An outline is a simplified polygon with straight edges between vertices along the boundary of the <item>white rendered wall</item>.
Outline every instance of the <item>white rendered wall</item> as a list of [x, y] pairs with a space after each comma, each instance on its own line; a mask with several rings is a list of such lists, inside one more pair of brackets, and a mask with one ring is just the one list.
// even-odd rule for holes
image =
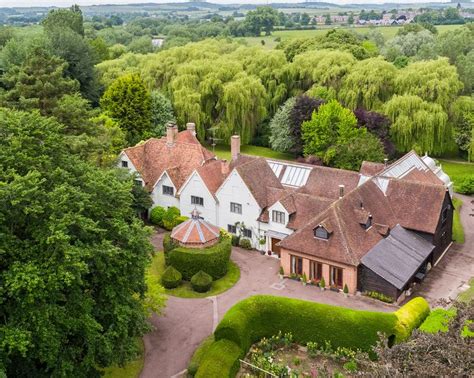
[[[194, 172], [181, 190], [179, 196], [180, 210], [182, 215], [189, 217], [191, 213], [195, 208], [200, 212], [200, 216], [212, 224], [217, 225], [217, 205], [215, 197], [211, 194], [199, 175], [195, 172]], [[203, 198], [204, 202], [204, 206], [195, 205], [191, 203], [191, 196], [197, 196]]]
[[[132, 162], [126, 154], [127, 153], [122, 152], [119, 156], [117, 163], [117, 165], [119, 168], [128, 169], [130, 173], [132, 173], [137, 172], [138, 176], [140, 177], [140, 176]], [[122, 167], [122, 161], [126, 161], [128, 163], [128, 167], [126, 168]]]
[[[233, 225], [237, 222], [244, 222], [246, 228], [252, 230], [252, 244], [255, 248], [260, 247], [258, 242], [260, 235], [263, 236], [263, 231], [260, 226], [260, 233], [259, 230], [259, 222], [257, 220], [261, 213], [261, 209], [240, 176], [236, 170], [233, 170], [216, 194], [219, 202], [218, 209], [218, 226], [227, 230], [228, 224]], [[242, 205], [242, 214], [238, 214], [230, 212], [230, 202], [238, 203]]]
[[[175, 197], [176, 193], [176, 188], [165, 172], [158, 181], [152, 191], [153, 207], [160, 206], [166, 208], [173, 206], [179, 209], [180, 205], [179, 200]], [[163, 194], [163, 185], [170, 186], [174, 188], [174, 196], [166, 195]]]

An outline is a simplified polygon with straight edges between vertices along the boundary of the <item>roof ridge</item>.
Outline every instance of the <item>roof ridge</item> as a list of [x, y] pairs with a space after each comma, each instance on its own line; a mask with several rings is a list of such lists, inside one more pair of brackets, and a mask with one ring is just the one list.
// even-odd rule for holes
[[[341, 226], [341, 222], [339, 218], [339, 212], [340, 208], [335, 206], [334, 209], [333, 209], [337, 225], [339, 229], [340, 234], [342, 243], [345, 248], [351, 259], [353, 264], [357, 264], [357, 260], [354, 256], [352, 249], [350, 247], [345, 234], [343, 230], [345, 229]], [[339, 204], [340, 206], [340, 201]]]

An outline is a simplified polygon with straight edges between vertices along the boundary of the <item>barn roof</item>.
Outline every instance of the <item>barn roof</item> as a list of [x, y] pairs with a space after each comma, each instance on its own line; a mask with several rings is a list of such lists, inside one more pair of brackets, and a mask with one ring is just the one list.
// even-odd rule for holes
[[379, 241], [361, 260], [362, 264], [387, 281], [398, 289], [401, 290], [417, 271], [430, 254], [435, 247], [431, 243], [415, 232], [405, 229], [398, 225], [391, 230], [389, 236]]

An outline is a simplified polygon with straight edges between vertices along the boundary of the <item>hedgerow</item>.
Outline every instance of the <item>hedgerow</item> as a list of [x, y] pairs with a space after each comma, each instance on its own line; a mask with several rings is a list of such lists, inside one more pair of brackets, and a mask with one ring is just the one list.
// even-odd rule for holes
[[220, 241], [215, 245], [207, 248], [199, 249], [181, 247], [179, 246], [165, 253], [165, 259], [167, 264], [176, 268], [183, 276], [183, 280], [188, 280], [199, 271], [203, 271], [211, 276], [214, 280], [223, 277], [227, 272], [231, 251], [231, 239], [226, 237], [221, 237]]
[[[295, 342], [303, 344], [310, 342], [330, 342], [334, 348], [341, 347], [370, 351], [377, 342], [379, 331], [396, 342], [406, 339], [412, 330], [420, 324], [427, 314], [426, 309], [430, 307], [423, 298], [416, 298], [396, 312], [392, 313], [361, 311], [295, 299], [262, 295], [248, 298], [234, 305], [226, 314], [214, 332], [215, 343], [206, 352], [197, 371], [196, 377], [233, 377], [236, 373], [232, 359], [236, 362], [246, 354], [252, 344], [265, 337], [270, 337], [280, 331], [284, 333], [288, 332], [292, 334]], [[225, 347], [213, 346], [225, 341]]]

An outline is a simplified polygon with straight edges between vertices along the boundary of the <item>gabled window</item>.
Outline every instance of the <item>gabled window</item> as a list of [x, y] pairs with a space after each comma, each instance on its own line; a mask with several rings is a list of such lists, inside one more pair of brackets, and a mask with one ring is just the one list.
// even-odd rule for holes
[[126, 168], [128, 168], [128, 162], [123, 160], [121, 162], [121, 167]]
[[252, 237], [252, 231], [249, 229], [244, 228], [242, 231], [244, 237], [251, 239]]
[[280, 211], [273, 210], [272, 213], [272, 221], [276, 223], [285, 224], [285, 213]]
[[232, 225], [228, 224], [227, 229], [229, 233], [236, 234], [237, 230], [237, 227], [234, 225]]
[[174, 194], [174, 188], [170, 186], [163, 185], [162, 190], [163, 194], [166, 195], [173, 196]]
[[191, 204], [202, 206], [204, 206], [204, 199], [201, 197], [195, 196], [191, 196]]
[[238, 214], [242, 214], [242, 205], [238, 203], [231, 202], [230, 205], [230, 212]]
[[314, 229], [314, 234], [316, 238], [321, 239], [328, 240], [329, 238], [329, 234], [327, 230], [322, 226], [319, 226]]

